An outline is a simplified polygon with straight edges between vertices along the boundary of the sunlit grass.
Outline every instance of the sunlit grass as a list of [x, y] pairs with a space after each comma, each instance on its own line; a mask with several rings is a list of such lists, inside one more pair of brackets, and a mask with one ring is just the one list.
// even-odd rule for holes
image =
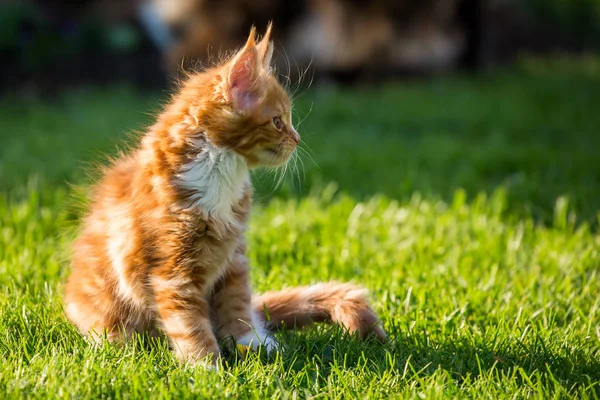
[[595, 111], [600, 104], [595, 77], [545, 73], [543, 79], [523, 73], [496, 73], [473, 81], [454, 80], [339, 91], [316, 90], [298, 103], [299, 115], [314, 107], [301, 127], [315, 162], [306, 158], [302, 188], [288, 176], [282, 188], [273, 193], [273, 177], [256, 175], [260, 190], [248, 233], [253, 285], [259, 291], [329, 280], [351, 281], [366, 286], [390, 336], [389, 343], [360, 342], [331, 326], [277, 335], [283, 347], [279, 354], [251, 354], [242, 360], [239, 354], [228, 354], [226, 367], [216, 373], [178, 365], [170, 356], [166, 341], [142, 337], [124, 346], [89, 346], [66, 321], [61, 306], [61, 285], [68, 271], [68, 245], [80, 216], [67, 181], [78, 186], [87, 183], [86, 164], [106, 152], [113, 154], [126, 129], [140, 128], [151, 120], [141, 113], [156, 107], [158, 96], [145, 96], [119, 89], [68, 94], [54, 103], [2, 103], [0, 114], [3, 126], [0, 135], [0, 391], [1, 397], [154, 398], [276, 398], [318, 396], [328, 398], [525, 398], [600, 398], [600, 236], [598, 232], [600, 116]]

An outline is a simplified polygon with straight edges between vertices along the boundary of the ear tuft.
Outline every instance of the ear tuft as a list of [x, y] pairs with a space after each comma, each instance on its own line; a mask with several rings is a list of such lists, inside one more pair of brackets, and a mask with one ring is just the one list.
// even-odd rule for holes
[[255, 26], [252, 26], [245, 46], [243, 47], [246, 48], [247, 48], [251, 46], [255, 46], [256, 44], [256, 30]]
[[266, 33], [256, 47], [257, 47], [261, 62], [262, 65], [267, 71], [270, 70], [270, 66], [274, 48], [273, 43], [270, 39], [272, 28], [272, 22], [269, 22]]

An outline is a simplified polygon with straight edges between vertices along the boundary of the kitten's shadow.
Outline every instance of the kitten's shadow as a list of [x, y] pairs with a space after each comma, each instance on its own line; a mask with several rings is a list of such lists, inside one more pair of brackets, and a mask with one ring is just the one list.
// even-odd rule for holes
[[[519, 381], [527, 379], [521, 373], [549, 383], [559, 380], [566, 388], [574, 389], [580, 386], [588, 386], [600, 381], [600, 360], [587, 360], [583, 356], [577, 364], [570, 359], [552, 350], [550, 344], [539, 338], [534, 346], [499, 346], [493, 343], [475, 344], [450, 339], [441, 343], [423, 341], [415, 342], [414, 338], [399, 336], [388, 338], [388, 342], [382, 343], [373, 337], [362, 340], [345, 333], [338, 327], [317, 327], [302, 331], [289, 331], [277, 333], [277, 338], [281, 346], [278, 354], [267, 354], [263, 349], [250, 357], [260, 357], [261, 362], [269, 364], [280, 358], [285, 371], [317, 371], [320, 377], [326, 379], [335, 370], [368, 370], [378, 375], [392, 370], [408, 382], [432, 374], [440, 370], [447, 371], [457, 385], [483, 379], [491, 373], [509, 376]], [[244, 356], [231, 354], [227, 360], [232, 366], [246, 361]]]
[[363, 363], [374, 355], [379, 359], [384, 359], [387, 345], [381, 342], [373, 335], [363, 339], [355, 335], [350, 335], [337, 326], [318, 326], [297, 330], [288, 330], [275, 333], [279, 347], [277, 351], [268, 353], [264, 348], [260, 348], [257, 352], [241, 350], [230, 344], [223, 346], [224, 356], [230, 366], [245, 362], [249, 359], [258, 359], [262, 362], [268, 364], [281, 360], [286, 370], [293, 370], [297, 372], [306, 367], [310, 368], [319, 365], [319, 369], [328, 370], [331, 365], [341, 365], [345, 368], [353, 368]]

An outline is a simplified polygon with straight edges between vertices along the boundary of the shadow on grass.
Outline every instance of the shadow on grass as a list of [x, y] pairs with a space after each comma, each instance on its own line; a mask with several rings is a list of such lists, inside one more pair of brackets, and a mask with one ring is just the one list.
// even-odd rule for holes
[[498, 374], [503, 375], [522, 384], [527, 384], [534, 380], [539, 380], [545, 383], [559, 382], [568, 390], [588, 386], [600, 380], [600, 362], [577, 352], [559, 354], [549, 349], [550, 345], [537, 335], [531, 344], [511, 343], [507, 340], [502, 343], [487, 343], [475, 344], [464, 341], [422, 344], [416, 344], [412, 341], [399, 339], [390, 345], [390, 352], [397, 361], [397, 367], [416, 375], [425, 374], [433, 374], [436, 370], [441, 369], [449, 372], [457, 384], [471, 384], [476, 380]]
[[[368, 371], [379, 377], [387, 370], [401, 377], [407, 383], [433, 374], [440, 370], [447, 371], [458, 386], [471, 385], [480, 379], [485, 380], [499, 375], [516, 382], [518, 386], [539, 383], [545, 386], [558, 383], [567, 391], [593, 388], [600, 379], [600, 362], [579, 353], [565, 350], [563, 355], [549, 349], [551, 344], [536, 335], [530, 343], [504, 341], [476, 344], [461, 340], [438, 343], [401, 336], [394, 338], [383, 344], [372, 338], [363, 341], [343, 333], [337, 327], [298, 332], [292, 331], [281, 333], [279, 338], [282, 348], [280, 355], [285, 371], [305, 374], [304, 387], [308, 389], [318, 381], [326, 385], [328, 376], [335, 370], [342, 371], [358, 370], [362, 372]], [[242, 357], [229, 354], [228, 361], [235, 363], [244, 362]], [[263, 354], [260, 362], [268, 363], [273, 362], [275, 356]]]

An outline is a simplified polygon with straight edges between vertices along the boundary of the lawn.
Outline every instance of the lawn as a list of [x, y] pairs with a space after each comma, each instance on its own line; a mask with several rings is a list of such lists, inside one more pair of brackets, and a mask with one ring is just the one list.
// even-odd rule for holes
[[78, 204], [96, 164], [125, 146], [129, 131], [145, 129], [164, 95], [119, 88], [75, 90], [45, 101], [1, 100], [0, 108], [0, 397], [43, 398], [196, 398], [200, 397], [271, 398], [319, 397], [324, 398], [600, 398], [600, 61], [590, 60], [573, 63], [523, 63], [513, 69], [486, 73], [476, 77], [455, 77], [354, 88], [314, 87], [296, 103], [304, 143], [297, 174], [291, 167], [280, 186], [276, 175], [260, 171], [253, 177], [259, 189], [248, 235], [254, 287], [260, 291], [326, 280], [348, 280], [366, 286], [389, 334], [388, 343], [360, 342], [336, 328], [323, 326], [305, 331], [276, 334], [283, 347], [278, 354], [228, 354], [226, 367], [217, 372], [179, 366], [170, 356], [166, 339], [155, 341], [143, 336], [124, 346], [91, 346], [66, 322], [61, 305], [61, 289], [68, 270], [68, 246], [82, 212]]

